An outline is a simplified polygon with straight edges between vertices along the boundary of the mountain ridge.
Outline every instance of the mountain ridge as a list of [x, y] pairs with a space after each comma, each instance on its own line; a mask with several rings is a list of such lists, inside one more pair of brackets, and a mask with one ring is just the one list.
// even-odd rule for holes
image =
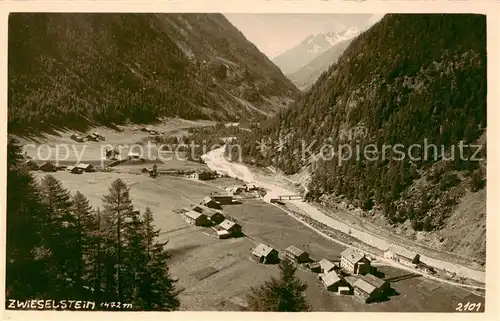
[[285, 75], [293, 74], [319, 56], [340, 42], [351, 39], [359, 35], [360, 31], [357, 27], [350, 27], [338, 32], [333, 31], [315, 34], [311, 34], [298, 44], [272, 59], [273, 62], [282, 70]]
[[[263, 124], [253, 133], [241, 135], [240, 142], [246, 162], [261, 166], [276, 166], [289, 175], [308, 169], [311, 176], [307, 198], [319, 202], [327, 202], [332, 199], [360, 210], [364, 218], [381, 224], [395, 232], [424, 239], [443, 250], [458, 251], [463, 255], [485, 259], [485, 223], [474, 226], [461, 226], [461, 232], [456, 234], [458, 217], [469, 216], [472, 221], [483, 222], [485, 213], [479, 208], [462, 207], [462, 213], [457, 213], [458, 206], [468, 198], [484, 204], [486, 196], [480, 192], [486, 184], [486, 20], [484, 15], [454, 14], [439, 15], [411, 14], [406, 15], [390, 14], [352, 41], [340, 57], [296, 103]], [[324, 146], [358, 148], [362, 151], [370, 145], [379, 151], [374, 161], [362, 156], [358, 159], [336, 149], [323, 149]], [[393, 148], [399, 144], [406, 148], [418, 144], [420, 160], [411, 160], [408, 153], [403, 160], [397, 158], [397, 152], [391, 148], [384, 158], [380, 152], [385, 145]], [[457, 157], [459, 142], [481, 146], [476, 159], [472, 159], [472, 149], [463, 149], [463, 157]], [[429, 158], [422, 142], [441, 147], [441, 152]], [[263, 154], [256, 142], [280, 142], [275, 148], [267, 148]], [[460, 236], [466, 230], [472, 233], [467, 239]], [[309, 148], [304, 158], [304, 146]]]
[[49, 13], [14, 13], [9, 16], [9, 131], [40, 130], [50, 126], [73, 127], [93, 122], [108, 124], [130, 120], [136, 122], [149, 122], [164, 116], [194, 119], [236, 120], [241, 118], [260, 119], [279, 110], [295, 99], [297, 89], [270, 60], [221, 14], [191, 14]]

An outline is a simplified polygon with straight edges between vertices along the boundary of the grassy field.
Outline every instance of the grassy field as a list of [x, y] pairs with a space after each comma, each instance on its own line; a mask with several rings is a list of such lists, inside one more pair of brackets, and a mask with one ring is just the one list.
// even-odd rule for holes
[[[148, 205], [154, 213], [156, 226], [161, 229], [161, 240], [168, 240], [166, 247], [172, 256], [170, 264], [172, 276], [178, 279], [178, 285], [183, 310], [235, 310], [239, 307], [235, 302], [244, 300], [249, 288], [267, 280], [272, 276], [278, 276], [279, 272], [277, 266], [264, 266], [253, 261], [251, 257], [251, 249], [260, 242], [270, 245], [281, 251], [292, 244], [305, 250], [316, 260], [323, 258], [336, 259], [344, 248], [337, 244], [320, 236], [278, 208], [258, 200], [245, 200], [240, 204], [223, 206], [225, 214], [234, 218], [242, 224], [246, 237], [223, 240], [216, 239], [209, 229], [189, 225], [175, 210], [200, 202], [203, 197], [219, 189], [213, 185], [225, 186], [235, 183], [228, 179], [217, 179], [208, 183], [167, 176], [161, 176], [155, 179], [142, 175], [123, 173], [86, 173], [82, 175], [75, 175], [63, 172], [58, 172], [53, 175], [63, 182], [64, 186], [73, 192], [78, 190], [88, 197], [94, 207], [102, 206], [101, 197], [106, 194], [111, 182], [120, 177], [131, 187], [131, 197], [136, 208], [143, 211]], [[349, 296], [341, 296], [328, 292], [318, 280], [315, 274], [299, 269], [298, 274], [309, 286], [306, 292], [314, 311], [440, 311], [453, 312], [459, 302], [480, 302], [478, 298], [473, 296], [461, 288], [446, 285], [420, 277], [405, 279], [391, 284], [399, 295], [391, 296], [388, 301], [374, 304], [364, 304]], [[404, 276], [408, 272], [388, 267], [379, 268], [388, 277]], [[43, 172], [35, 175], [42, 176]]]
[[[77, 142], [70, 138], [72, 134], [87, 134], [70, 131], [60, 132], [55, 135], [41, 135], [38, 137], [23, 137], [13, 136], [24, 146], [27, 156], [36, 159], [41, 159], [53, 161], [60, 160], [62, 165], [80, 160], [86, 162], [96, 162], [101, 160], [105, 155], [105, 150], [111, 148], [121, 151], [121, 156], [127, 156], [129, 151], [140, 152], [142, 157], [149, 159], [156, 156], [156, 147], [152, 146], [149, 150], [143, 145], [151, 138], [149, 134], [140, 130], [141, 126], [118, 126], [118, 130], [102, 127], [92, 129], [89, 133], [93, 132], [97, 132], [106, 137], [104, 141], [97, 142], [91, 141], [81, 142]], [[209, 126], [216, 124], [210, 121], [192, 121], [177, 119], [168, 119], [163, 122], [156, 125], [148, 125], [148, 127], [159, 132], [174, 135], [184, 132], [187, 128]], [[168, 154], [163, 156], [168, 158]], [[141, 150], [140, 146], [144, 146]]]

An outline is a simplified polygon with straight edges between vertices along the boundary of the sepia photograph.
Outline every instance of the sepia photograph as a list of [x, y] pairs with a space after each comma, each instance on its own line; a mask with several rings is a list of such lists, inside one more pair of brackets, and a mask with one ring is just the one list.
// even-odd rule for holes
[[412, 312], [485, 313], [486, 294], [487, 76], [487, 15], [467, 13], [214, 13], [53, 12], [9, 12], [8, 19], [6, 190], [5, 310], [131, 311]]

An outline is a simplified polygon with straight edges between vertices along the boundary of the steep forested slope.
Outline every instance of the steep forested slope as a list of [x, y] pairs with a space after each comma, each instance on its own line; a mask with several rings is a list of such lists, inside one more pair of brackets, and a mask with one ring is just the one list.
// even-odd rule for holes
[[9, 131], [20, 131], [30, 127], [55, 126], [76, 126], [88, 122], [113, 123], [128, 119], [140, 122], [152, 121], [159, 116], [178, 116], [186, 118], [236, 119], [264, 117], [287, 104], [297, 91], [294, 85], [252, 44], [220, 14], [184, 14], [54, 13], [14, 13], [9, 16]]
[[331, 48], [292, 74], [288, 75], [289, 79], [300, 89], [305, 89], [313, 85], [321, 74], [328, 69], [328, 67], [335, 63], [337, 59], [341, 56], [343, 52], [348, 46], [351, 43], [352, 39], [348, 39], [350, 40], [345, 40], [336, 44]]
[[[381, 212], [388, 223], [397, 225], [409, 223], [413, 230], [436, 231], [444, 227], [450, 215], [462, 198], [484, 187], [485, 169], [486, 87], [486, 18], [479, 15], [388, 15], [377, 24], [354, 40], [337, 62], [292, 106], [261, 126], [258, 130], [241, 138], [246, 161], [260, 165], [276, 165], [290, 175], [308, 166], [312, 171], [309, 197], [318, 200], [328, 198], [341, 199], [374, 215]], [[464, 156], [460, 158], [458, 144], [463, 140], [465, 144], [478, 144], [479, 137], [484, 144], [476, 158], [483, 157], [483, 162], [469, 159], [477, 148], [463, 148]], [[261, 149], [256, 140], [278, 148]], [[477, 219], [484, 223], [484, 215], [468, 211], [468, 215], [477, 215]], [[437, 145], [437, 158], [429, 144]], [[483, 237], [479, 248], [486, 249]], [[412, 143], [420, 146], [408, 151]], [[383, 156], [382, 150], [385, 146], [390, 146]], [[349, 145], [353, 156], [348, 155]], [[326, 143], [334, 148], [324, 148]]]

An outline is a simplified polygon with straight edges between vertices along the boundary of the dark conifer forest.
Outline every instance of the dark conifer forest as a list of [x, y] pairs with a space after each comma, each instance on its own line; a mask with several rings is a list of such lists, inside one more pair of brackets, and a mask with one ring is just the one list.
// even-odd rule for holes
[[261, 119], [268, 113], [273, 113], [287, 104], [298, 91], [277, 67], [220, 14], [146, 14], [94, 13], [12, 13], [9, 18], [8, 71], [9, 132], [22, 133], [61, 128], [82, 129], [95, 124], [110, 125], [130, 121], [138, 123], [151, 123], [162, 117], [179, 117], [187, 119]]
[[[258, 165], [272, 165], [280, 168], [287, 174], [297, 173], [308, 166], [314, 170], [307, 197], [314, 200], [326, 194], [346, 197], [347, 201], [364, 210], [370, 210], [375, 206], [382, 207], [387, 220], [393, 224], [411, 221], [415, 230], [434, 230], [440, 228], [464, 191], [459, 185], [475, 192], [484, 186], [485, 162], [469, 161], [476, 149], [465, 147], [463, 161], [459, 156], [450, 161], [450, 152], [458, 153], [458, 144], [477, 144], [484, 136], [486, 125], [486, 17], [480, 15], [458, 14], [449, 15], [391, 14], [355, 39], [336, 63], [323, 73], [311, 89], [304, 93], [294, 105], [260, 125], [259, 129], [244, 135], [239, 142], [243, 147], [246, 161]], [[381, 152], [383, 145], [402, 144], [406, 149], [413, 144], [424, 144], [424, 140], [438, 146], [438, 157], [412, 161], [407, 157], [401, 160], [389, 151], [385, 158], [371, 161], [354, 157], [339, 163], [339, 157], [313, 159], [320, 152], [322, 144], [337, 146], [348, 144], [355, 150], [357, 145], [361, 150], [373, 143]], [[285, 141], [281, 148], [274, 148], [262, 154], [256, 141]], [[306, 147], [315, 142], [307, 158], [303, 158], [302, 140]], [[476, 157], [486, 159], [485, 141]], [[415, 156], [424, 156], [425, 148], [414, 151]]]
[[[170, 275], [168, 267], [169, 255], [164, 249], [165, 242], [158, 241], [159, 231], [153, 224], [152, 212], [148, 208], [142, 213], [134, 209], [127, 185], [120, 178], [113, 182], [107, 195], [103, 196], [103, 208], [92, 208], [85, 196], [78, 192], [72, 195], [50, 174], [37, 183], [20, 161], [19, 147], [13, 142], [8, 141], [7, 198], [6, 297], [18, 300], [71, 300], [94, 301], [96, 310], [113, 309], [100, 303], [115, 302], [114, 308], [119, 310], [164, 311], [178, 310], [180, 303], [177, 298], [175, 284]], [[126, 309], [117, 306], [118, 302], [132, 305]]]

